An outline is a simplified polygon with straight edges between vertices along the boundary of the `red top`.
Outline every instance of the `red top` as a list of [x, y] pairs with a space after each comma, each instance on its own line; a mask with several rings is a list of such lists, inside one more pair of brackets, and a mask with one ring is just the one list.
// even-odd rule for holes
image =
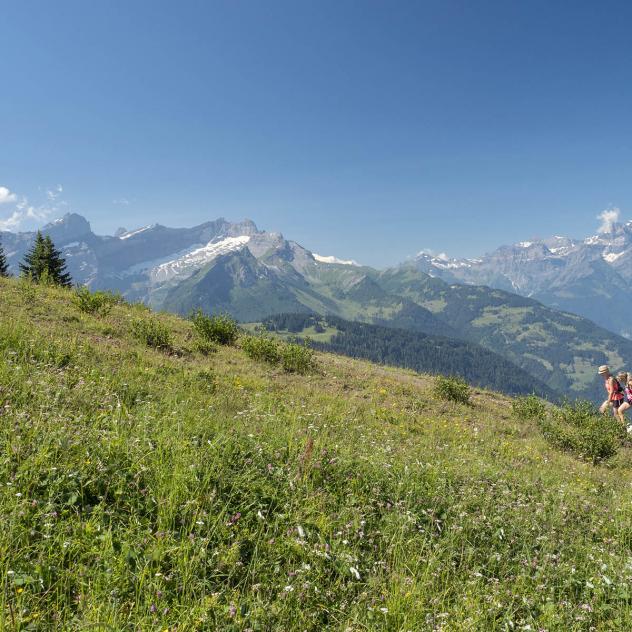
[[611, 376], [605, 380], [605, 387], [609, 395], [609, 401], [618, 401], [624, 399], [624, 395], [621, 388], [618, 388], [614, 385], [617, 384], [618, 386], [618, 382]]

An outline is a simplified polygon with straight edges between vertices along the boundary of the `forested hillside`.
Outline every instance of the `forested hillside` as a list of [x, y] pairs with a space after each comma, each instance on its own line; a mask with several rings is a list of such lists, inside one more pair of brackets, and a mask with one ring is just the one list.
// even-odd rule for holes
[[347, 321], [334, 316], [322, 316], [305, 314], [281, 314], [265, 320], [263, 324], [268, 330], [308, 338], [314, 348], [381, 363], [413, 369], [419, 372], [461, 376], [473, 384], [511, 394], [527, 394], [534, 393], [552, 400], [560, 399], [560, 395], [515, 365], [494, 353], [477, 345], [459, 340], [357, 322]]

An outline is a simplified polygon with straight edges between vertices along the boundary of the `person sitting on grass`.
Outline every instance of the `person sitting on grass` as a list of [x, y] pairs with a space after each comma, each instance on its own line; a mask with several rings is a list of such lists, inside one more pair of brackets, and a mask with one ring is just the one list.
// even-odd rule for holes
[[614, 416], [624, 423], [625, 423], [625, 417], [619, 413], [619, 410], [624, 401], [624, 394], [623, 389], [615, 377], [611, 375], [608, 365], [601, 365], [598, 370], [598, 374], [604, 378], [604, 385], [609, 397], [603, 402], [599, 409], [602, 414], [605, 414], [608, 408], [611, 407]]

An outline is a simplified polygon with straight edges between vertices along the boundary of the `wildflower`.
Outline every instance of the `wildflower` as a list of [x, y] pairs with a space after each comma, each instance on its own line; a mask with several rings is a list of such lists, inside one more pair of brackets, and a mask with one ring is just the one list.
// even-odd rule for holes
[[241, 512], [238, 512], [232, 516], [227, 523], [227, 526], [231, 526], [235, 524], [241, 517]]
[[351, 573], [355, 578], [356, 580], [360, 580], [361, 578], [359, 571], [354, 567], [350, 567], [349, 569]]
[[231, 603], [229, 607], [229, 616], [234, 618], [236, 616], [237, 610], [236, 606], [235, 605]]

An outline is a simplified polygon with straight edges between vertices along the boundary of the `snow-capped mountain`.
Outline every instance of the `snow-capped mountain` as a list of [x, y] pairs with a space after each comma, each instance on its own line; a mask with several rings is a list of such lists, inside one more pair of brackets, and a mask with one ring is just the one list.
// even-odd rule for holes
[[[315, 255], [294, 242], [288, 241], [279, 233], [260, 231], [250, 219], [232, 224], [222, 218], [190, 228], [169, 228], [156, 223], [131, 230], [121, 228], [112, 236], [99, 236], [93, 233], [88, 220], [73, 212], [44, 226], [42, 233], [50, 235], [65, 257], [70, 274], [76, 283], [85, 284], [94, 289], [115, 289], [132, 300], [141, 300], [158, 307], [174, 287], [204, 270], [219, 259], [246, 250], [255, 262], [258, 278], [309, 273], [320, 266], [336, 268], [340, 266], [357, 266], [356, 262]], [[17, 275], [19, 264], [34, 238], [34, 232], [18, 233], [4, 232], [0, 235], [12, 272]]]
[[607, 231], [582, 239], [577, 239], [561, 236], [520, 242], [510, 246], [504, 246], [477, 259], [452, 259], [443, 254], [439, 256], [421, 252], [414, 259], [414, 266], [427, 274], [452, 282], [490, 286], [534, 298], [550, 306], [574, 312], [587, 317], [607, 328], [627, 336], [632, 336], [632, 221], [624, 224], [612, 224]]
[[[521, 242], [476, 259], [452, 259], [445, 255], [420, 254], [415, 260], [381, 273], [348, 259], [316, 254], [278, 233], [262, 231], [250, 220], [232, 223], [220, 218], [191, 228], [170, 228], [157, 224], [129, 229], [120, 228], [113, 236], [96, 236], [85, 218], [72, 213], [43, 227], [63, 253], [74, 281], [98, 289], [118, 290], [129, 300], [142, 301], [160, 309], [186, 314], [199, 307], [207, 312], [229, 312], [240, 320], [254, 322], [279, 313], [317, 313], [467, 341], [499, 354], [558, 392], [591, 396], [601, 388], [593, 367], [606, 363], [618, 367], [632, 363], [632, 342], [605, 330], [586, 319], [547, 307], [542, 302], [586, 315], [610, 328], [629, 333], [624, 327], [631, 312], [632, 278], [627, 264], [632, 254], [632, 224], [616, 226], [610, 231], [582, 240], [559, 237]], [[0, 238], [14, 274], [34, 238], [34, 233], [1, 233]], [[516, 294], [537, 297], [542, 303]], [[468, 284], [485, 284], [473, 289]]]

